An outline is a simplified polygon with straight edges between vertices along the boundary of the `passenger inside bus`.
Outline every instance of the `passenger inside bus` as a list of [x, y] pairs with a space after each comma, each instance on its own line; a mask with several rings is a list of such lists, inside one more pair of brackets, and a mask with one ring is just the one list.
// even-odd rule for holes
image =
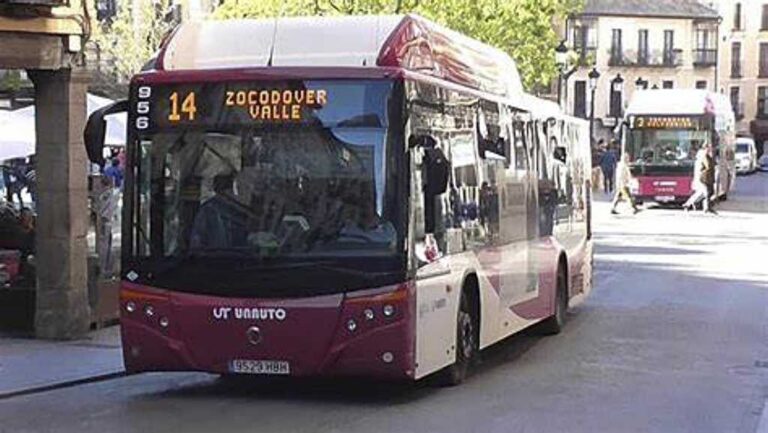
[[234, 189], [234, 178], [230, 175], [219, 175], [214, 178], [213, 183], [214, 195], [201, 205], [195, 217], [190, 238], [190, 248], [195, 249], [221, 249], [245, 246], [245, 240], [247, 236], [247, 230], [246, 226], [247, 214], [242, 205], [237, 201]]
[[233, 249], [256, 254], [303, 253], [369, 248], [393, 250], [398, 237], [395, 226], [383, 216], [381, 198], [384, 178], [379, 174], [373, 146], [364, 141], [360, 143], [343, 142], [335, 136], [314, 132], [293, 131], [279, 134], [262, 133], [257, 136], [210, 134], [163, 137], [152, 150], [165, 159], [166, 173], [156, 174], [153, 181], [164, 183], [162, 208], [156, 205], [154, 211], [163, 213], [165, 254], [179, 254], [188, 249], [198, 254]]

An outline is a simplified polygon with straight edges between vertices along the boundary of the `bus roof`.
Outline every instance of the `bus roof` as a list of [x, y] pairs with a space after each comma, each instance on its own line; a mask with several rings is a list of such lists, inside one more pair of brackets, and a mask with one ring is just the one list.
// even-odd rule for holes
[[284, 67], [396, 67], [443, 79], [502, 97], [517, 98], [523, 94], [522, 84], [515, 62], [504, 52], [418, 16], [410, 15], [292, 17], [269, 19], [190, 22], [180, 25], [161, 50], [154, 67], [161, 71], [176, 71]]
[[711, 113], [720, 113], [724, 114], [732, 110], [730, 103], [724, 95], [717, 93], [699, 89], [653, 89], [636, 91], [626, 110], [626, 115], [695, 115]]
[[555, 102], [528, 94], [523, 94], [522, 99], [524, 108], [541, 117], [559, 117], [564, 114], [560, 106]]

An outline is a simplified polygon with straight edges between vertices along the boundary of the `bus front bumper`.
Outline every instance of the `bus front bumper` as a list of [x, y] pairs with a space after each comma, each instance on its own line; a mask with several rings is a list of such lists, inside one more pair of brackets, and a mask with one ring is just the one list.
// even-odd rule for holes
[[[414, 329], [410, 305], [410, 284], [373, 290], [374, 296], [356, 296], [338, 295], [277, 301], [272, 300], [236, 299], [165, 292], [134, 286], [121, 292], [121, 331], [126, 372], [167, 371], [198, 371], [221, 374], [245, 374], [304, 376], [360, 376], [393, 380], [405, 380], [414, 378]], [[278, 308], [285, 311], [285, 320], [261, 321], [255, 318], [258, 313], [249, 313], [250, 319], [242, 318], [244, 311], [273, 311]], [[390, 306], [395, 312], [385, 318], [384, 305]], [[223, 308], [232, 308], [225, 320]], [[145, 312], [148, 305], [152, 307], [151, 317]], [[235, 319], [235, 307], [241, 313]], [[373, 319], [365, 314], [373, 310]]]

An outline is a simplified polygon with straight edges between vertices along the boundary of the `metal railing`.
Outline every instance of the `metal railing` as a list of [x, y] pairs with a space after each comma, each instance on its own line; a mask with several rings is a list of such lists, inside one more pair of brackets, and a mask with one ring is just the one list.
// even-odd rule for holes
[[706, 67], [715, 66], [717, 62], [717, 49], [698, 48], [693, 50], [693, 62], [694, 66], [699, 67]]
[[681, 67], [683, 58], [681, 49], [674, 49], [672, 50], [659, 50], [640, 52], [632, 50], [627, 50], [620, 52], [613, 50], [609, 50], [609, 55], [608, 66], [614, 66], [652, 67], [661, 68]]
[[588, 46], [584, 47], [580, 46], [575, 46], [574, 50], [578, 55], [578, 66], [592, 66], [596, 63], [597, 47], [595, 46]]

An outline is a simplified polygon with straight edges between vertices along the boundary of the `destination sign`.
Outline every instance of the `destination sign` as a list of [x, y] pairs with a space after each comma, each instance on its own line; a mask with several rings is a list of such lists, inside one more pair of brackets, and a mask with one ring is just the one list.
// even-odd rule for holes
[[300, 121], [302, 117], [302, 108], [308, 107], [321, 108], [328, 103], [327, 90], [323, 89], [278, 90], [272, 89], [249, 89], [251, 90], [225, 91], [225, 106], [245, 109], [253, 120], [274, 121]]
[[282, 124], [310, 122], [316, 119], [318, 114], [333, 100], [334, 92], [344, 91], [340, 86], [328, 88], [315, 84], [310, 88], [302, 81], [290, 82], [242, 83], [207, 83], [152, 86], [139, 86], [134, 90], [135, 101], [132, 105], [135, 117], [134, 126], [141, 131], [150, 131], [183, 127], [201, 127], [213, 125]]
[[634, 116], [630, 126], [637, 129], [689, 129], [697, 130], [705, 127], [704, 118], [702, 117], [684, 116]]

